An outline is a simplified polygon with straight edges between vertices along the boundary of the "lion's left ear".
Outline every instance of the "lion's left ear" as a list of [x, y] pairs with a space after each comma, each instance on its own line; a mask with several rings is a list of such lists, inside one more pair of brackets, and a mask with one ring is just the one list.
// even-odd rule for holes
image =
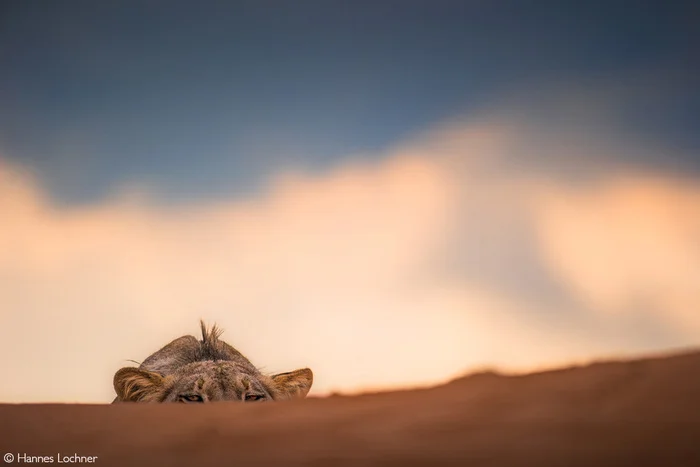
[[145, 402], [156, 401], [162, 390], [164, 378], [160, 374], [132, 367], [126, 367], [117, 371], [114, 377], [113, 384], [119, 400], [126, 402]]
[[271, 377], [276, 390], [280, 395], [282, 399], [303, 398], [308, 394], [313, 382], [313, 372], [308, 368], [304, 368], [289, 372], [277, 374]]

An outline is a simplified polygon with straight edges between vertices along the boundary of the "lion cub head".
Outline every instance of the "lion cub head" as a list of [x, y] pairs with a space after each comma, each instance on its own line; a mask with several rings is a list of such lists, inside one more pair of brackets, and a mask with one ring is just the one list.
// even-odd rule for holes
[[274, 400], [280, 400], [305, 397], [313, 384], [313, 372], [307, 368], [274, 375], [264, 375], [246, 358], [231, 346], [219, 339], [221, 332], [215, 325], [209, 331], [202, 321], [202, 339], [198, 340], [192, 336], [183, 336], [173, 341], [147, 358], [138, 368], [126, 367], [117, 371], [114, 377], [114, 386], [117, 396], [114, 402], [167, 402], [198, 403], [220, 401], [256, 402]]

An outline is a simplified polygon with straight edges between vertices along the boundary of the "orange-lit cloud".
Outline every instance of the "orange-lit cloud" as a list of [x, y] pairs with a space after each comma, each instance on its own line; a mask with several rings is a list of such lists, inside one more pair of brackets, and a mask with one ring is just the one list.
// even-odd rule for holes
[[540, 229], [542, 251], [550, 268], [590, 310], [606, 313], [636, 314], [642, 311], [650, 311], [663, 315], [663, 323], [674, 327], [674, 332], [692, 339], [700, 327], [700, 186], [690, 180], [645, 176], [618, 176], [586, 189], [560, 187], [546, 194], [542, 200]]
[[[2, 385], [1, 401], [110, 401], [112, 374], [129, 359], [140, 360], [177, 335], [196, 332], [199, 317], [224, 326], [226, 339], [269, 372], [309, 365], [316, 373], [315, 393], [439, 382], [484, 364], [523, 369], [606, 355], [697, 343], [700, 279], [700, 187], [696, 181], [642, 172], [637, 175], [610, 169], [579, 185], [558, 172], [561, 164], [553, 154], [567, 146], [517, 121], [492, 119], [479, 122], [452, 122], [388, 150], [378, 161], [342, 165], [324, 174], [284, 173], [272, 178], [266, 191], [250, 198], [160, 205], [138, 190], [127, 188], [107, 202], [75, 208], [55, 208], [37, 180], [15, 165], [0, 164], [0, 308], [3, 320], [0, 339], [3, 367], [14, 375], [13, 385]], [[587, 148], [563, 158], [579, 162]], [[635, 318], [644, 314], [644, 325], [634, 326]], [[605, 151], [605, 142], [597, 141], [596, 151]], [[662, 336], [653, 333], [656, 325], [666, 330]]]

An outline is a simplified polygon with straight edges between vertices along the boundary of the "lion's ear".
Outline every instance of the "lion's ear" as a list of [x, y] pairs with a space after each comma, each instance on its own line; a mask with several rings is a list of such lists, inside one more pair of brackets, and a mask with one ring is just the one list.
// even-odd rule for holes
[[126, 402], [144, 402], [155, 401], [162, 390], [164, 378], [160, 374], [132, 367], [126, 367], [119, 370], [115, 373], [113, 384], [119, 400]]
[[282, 399], [303, 398], [308, 394], [313, 382], [313, 372], [308, 368], [304, 368], [289, 372], [277, 374], [272, 376], [272, 380], [276, 390], [280, 394]]

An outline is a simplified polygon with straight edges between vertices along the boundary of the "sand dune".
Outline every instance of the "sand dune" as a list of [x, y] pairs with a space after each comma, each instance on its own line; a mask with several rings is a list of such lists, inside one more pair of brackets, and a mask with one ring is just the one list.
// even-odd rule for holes
[[255, 404], [218, 403], [200, 406], [127, 404], [117, 405], [0, 405], [0, 455], [8, 453], [14, 457], [13, 464], [28, 463], [26, 456], [49, 456], [55, 465], [69, 455], [98, 456], [91, 463], [102, 466], [162, 465], [169, 466], [267, 465], [304, 466], [364, 465], [379, 466], [620, 466], [625, 465], [700, 466], [700, 351], [678, 355], [621, 362], [610, 362], [519, 376], [503, 376], [487, 373], [472, 375], [436, 388], [355, 396], [337, 396], [279, 403]]

